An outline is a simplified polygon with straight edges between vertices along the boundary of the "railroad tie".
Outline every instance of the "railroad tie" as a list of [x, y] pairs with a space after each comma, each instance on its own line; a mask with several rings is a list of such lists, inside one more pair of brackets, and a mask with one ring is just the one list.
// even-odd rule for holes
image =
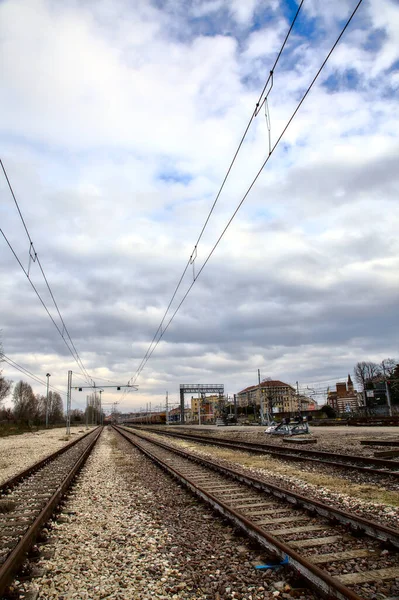
[[[253, 508], [260, 508], [264, 507], [273, 506], [273, 502], [257, 502], [255, 503], [239, 504], [237, 505], [233, 503], [231, 504], [233, 505], [235, 509], [251, 509], [251, 516], [252, 515], [256, 513], [252, 511]], [[275, 506], [272, 509], [268, 510], [261, 511], [262, 513], [269, 514], [274, 514], [276, 511], [281, 510], [285, 510], [283, 511], [289, 510], [289, 508], [285, 509], [280, 509]]]
[[329, 536], [317, 538], [313, 538], [301, 540], [290, 541], [289, 543], [291, 547], [298, 548], [308, 548], [330, 544], [341, 541], [348, 541], [349, 537], [347, 536], [336, 535], [334, 536]]
[[371, 582], [393, 579], [399, 578], [399, 567], [391, 567], [382, 569], [355, 573], [350, 573], [337, 576], [335, 577], [345, 585], [353, 585]]
[[218, 492], [219, 495], [223, 495], [229, 493], [232, 498], [240, 496], [248, 496], [248, 500], [252, 498], [248, 495], [251, 494], [251, 490], [245, 489], [242, 490], [236, 490], [238, 491], [230, 490], [222, 491]]
[[233, 491], [238, 489], [238, 487], [237, 485], [219, 484], [215, 484], [217, 485], [212, 484], [212, 489], [216, 491], [216, 490], [225, 491]]
[[299, 521], [303, 522], [304, 521], [309, 521], [313, 519], [310, 517], [305, 516], [301, 517], [296, 515], [294, 518], [292, 515], [290, 516], [275, 518], [268, 519], [256, 522], [257, 525], [264, 525], [280, 523], [285, 523], [295, 521]]
[[372, 556], [376, 557], [377, 553], [367, 549], [352, 549], [354, 550], [339, 551], [332, 553], [325, 554], [314, 556], [312, 556], [311, 561], [316, 564], [321, 564], [325, 563], [341, 561], [349, 559], [359, 558]]
[[296, 527], [288, 528], [283, 528], [268, 531], [270, 534], [278, 536], [284, 535], [288, 535], [292, 533], [299, 533], [311, 531], [317, 531], [326, 530], [329, 526], [311, 525]]

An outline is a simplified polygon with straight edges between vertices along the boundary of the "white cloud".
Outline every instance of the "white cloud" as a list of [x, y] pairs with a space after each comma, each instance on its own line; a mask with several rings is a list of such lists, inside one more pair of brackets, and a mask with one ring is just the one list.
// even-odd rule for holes
[[[166, 2], [162, 10], [152, 3], [105, 2], [88, 4], [17, 1], [0, 4], [1, 129], [4, 141], [4, 160], [34, 242], [82, 360], [93, 376], [127, 380], [139, 365], [174, 290], [289, 24], [277, 3], [196, 2], [184, 12], [177, 2]], [[394, 317], [397, 298], [398, 214], [396, 199], [399, 184], [395, 160], [398, 147], [397, 101], [392, 92], [398, 74], [385, 72], [399, 57], [395, 37], [398, 13], [395, 3], [373, 1], [365, 4], [296, 118], [140, 378], [140, 391], [127, 397], [125, 407], [176, 393], [180, 382], [191, 378], [224, 383], [230, 394], [256, 380], [256, 370], [291, 381], [345, 375], [357, 360], [398, 355]], [[56, 384], [64, 386], [71, 358], [4, 243], [1, 253], [3, 340], [5, 352], [38, 374], [49, 369]], [[276, 70], [270, 105], [273, 142], [277, 138], [335, 38], [341, 21], [352, 5], [349, 1], [322, 5], [308, 2], [305, 17], [316, 16], [323, 38], [306, 36], [306, 21], [294, 33]], [[258, 115], [199, 246], [195, 269], [196, 274], [269, 150], [264, 115]], [[26, 266], [29, 245], [3, 179], [0, 183], [2, 224]], [[381, 43], [366, 49], [368, 26], [384, 33]], [[348, 65], [359, 75], [358, 85], [345, 85]], [[35, 265], [31, 277], [50, 302]], [[192, 282], [193, 271], [190, 265], [183, 282], [182, 294]], [[232, 21], [227, 29], [219, 15], [227, 13]]]

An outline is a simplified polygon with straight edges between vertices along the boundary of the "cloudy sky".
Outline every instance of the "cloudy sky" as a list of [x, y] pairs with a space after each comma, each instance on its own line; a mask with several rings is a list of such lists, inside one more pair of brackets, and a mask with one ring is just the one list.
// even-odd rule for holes
[[[1, 156], [41, 263], [83, 365], [97, 384], [125, 383], [133, 376], [140, 389], [127, 395], [106, 390], [104, 402], [119, 400], [122, 411], [161, 403], [168, 389], [170, 399], [176, 402], [180, 383], [223, 383], [229, 395], [257, 382], [257, 374], [294, 383], [325, 385], [347, 375], [357, 361], [398, 357], [399, 241], [399, 113], [399, 2], [395, 0], [365, 0], [312, 90], [143, 370], [135, 377], [177, 285], [297, 9], [296, 0], [84, 0], [3, 0], [0, 4], [0, 102]], [[0, 237], [0, 324], [4, 354], [43, 379], [50, 371], [52, 384], [65, 391], [68, 369], [74, 370], [74, 385], [83, 384], [82, 374], [5, 241]], [[272, 141], [274, 145], [358, 0], [306, 0], [276, 69], [268, 101]], [[252, 123], [240, 153], [199, 243], [195, 260], [186, 271], [162, 328], [166, 325], [270, 151], [264, 106]], [[0, 172], [0, 226], [26, 270], [29, 264], [29, 241], [4, 177]], [[30, 276], [62, 333], [63, 328], [36, 261], [30, 265]], [[5, 363], [2, 372], [16, 382], [22, 375]], [[73, 392], [73, 407], [84, 406], [85, 393]], [[44, 393], [44, 387], [30, 380], [36, 392]]]

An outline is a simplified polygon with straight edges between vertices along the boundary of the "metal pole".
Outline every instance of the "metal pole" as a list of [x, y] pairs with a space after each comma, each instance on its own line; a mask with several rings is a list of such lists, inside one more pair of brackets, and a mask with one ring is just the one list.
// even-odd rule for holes
[[391, 403], [390, 392], [386, 377], [385, 370], [385, 366], [383, 361], [382, 364], [385, 382], [386, 394], [388, 409], [389, 416], [392, 416], [392, 407]]
[[70, 419], [71, 403], [71, 399], [72, 377], [72, 371], [68, 371], [68, 375], [67, 396], [67, 405], [66, 426], [66, 435], [70, 436]]
[[237, 412], [237, 398], [235, 393], [234, 395], [234, 413], [236, 424], [237, 422], [238, 415]]
[[169, 423], [169, 418], [168, 401], [168, 391], [166, 391], [166, 425], [170, 424]]
[[260, 375], [260, 369], [258, 369], [258, 377], [259, 393], [260, 411], [260, 415], [261, 423], [263, 426], [264, 422], [264, 415], [263, 404], [262, 393]]
[[201, 423], [201, 399], [200, 390], [198, 393], [198, 424], [200, 427]]
[[297, 393], [297, 397], [298, 409], [300, 415], [302, 410], [301, 402], [299, 394], [299, 386], [298, 381], [296, 381]]
[[46, 428], [48, 428], [49, 412], [49, 377], [52, 375], [48, 373], [46, 374], [47, 380], [47, 392], [46, 403], [46, 407], [45, 424]]

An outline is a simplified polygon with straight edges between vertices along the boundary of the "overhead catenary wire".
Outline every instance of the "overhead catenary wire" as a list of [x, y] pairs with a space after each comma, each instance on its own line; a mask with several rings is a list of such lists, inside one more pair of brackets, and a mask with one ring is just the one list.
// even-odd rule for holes
[[74, 359], [77, 363], [82, 372], [85, 376], [85, 380], [89, 382], [86, 374], [80, 365], [74, 353], [68, 344], [61, 330], [51, 314], [48, 308], [36, 287], [30, 278], [27, 271], [26, 271], [10, 242], [2, 229], [0, 227], [0, 232], [3, 236], [10, 249], [25, 275], [26, 275], [32, 287], [40, 301], [44, 309], [53, 323], [65, 344]]
[[[4, 360], [8, 365], [29, 377], [38, 383], [47, 386], [47, 381], [43, 380], [38, 376], [33, 373], [6, 355], [2, 353], [0, 356], [0, 361]], [[60, 394], [66, 396], [67, 394], [49, 383], [49, 388], [50, 388]]]
[[[33, 283], [30, 278], [29, 267], [27, 272], [26, 271], [7, 238], [2, 229], [0, 230], [3, 236], [28, 279], [55, 326], [60, 334], [85, 377], [88, 382], [92, 381], [90, 376], [85, 368], [74, 343], [70, 335], [59, 308], [48, 280], [46, 276], [38, 255], [36, 251], [30, 234], [20, 208], [15, 194], [6, 170], [2, 160], [0, 158], [0, 164], [11, 194], [23, 225], [30, 244], [29, 256], [33, 261], [38, 263], [41, 272], [57, 312], [62, 324], [62, 330], [59, 328]], [[71, 350], [66, 342], [64, 335], [64, 330], [73, 349], [74, 353]], [[32, 248], [34, 253], [32, 257]]]
[[310, 92], [319, 76], [352, 20], [363, 1], [359, 0], [327, 55], [296, 107], [275, 143], [237, 206], [205, 260], [201, 267], [198, 271], [196, 277], [192, 282], [166, 325], [162, 330], [160, 335], [150, 352], [147, 351], [146, 358], [140, 365], [136, 372], [128, 382], [134, 383], [135, 382], [161, 340], [195, 284], [226, 232], [247, 197], [282, 139], [306, 98]]
[[295, 14], [272, 67], [264, 85], [260, 95], [235, 152], [217, 193], [214, 201], [211, 207], [195, 243], [194, 248], [185, 266], [160, 323], [146, 352], [138, 368], [140, 370], [152, 348], [160, 331], [162, 332], [163, 325], [171, 306], [182, 283], [188, 268], [194, 262], [197, 252], [198, 245], [201, 240], [210, 219], [239, 153], [254, 119], [257, 115], [265, 100], [264, 96], [270, 81], [273, 81], [273, 75], [279, 61], [289, 38], [302, 7], [304, 0], [301, 1]]

